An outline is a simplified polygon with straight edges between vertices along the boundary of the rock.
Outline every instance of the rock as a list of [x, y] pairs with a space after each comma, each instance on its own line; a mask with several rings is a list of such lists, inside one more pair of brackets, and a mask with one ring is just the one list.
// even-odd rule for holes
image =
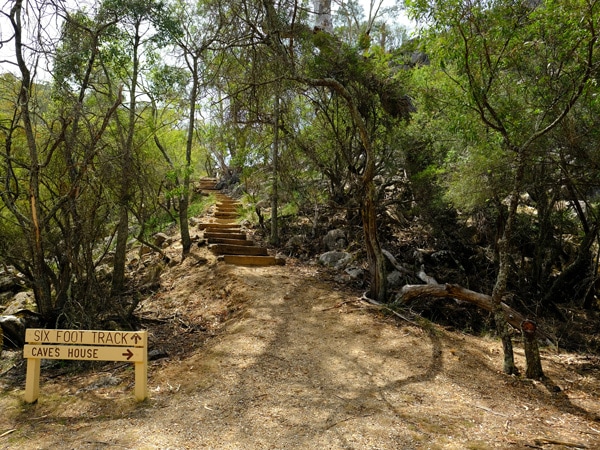
[[350, 279], [355, 280], [363, 277], [364, 275], [364, 270], [360, 268], [354, 267], [350, 267], [345, 269], [346, 274], [348, 274], [350, 278]]
[[24, 346], [26, 325], [24, 320], [14, 315], [5, 315], [0, 317], [0, 328], [2, 329], [3, 339], [7, 347], [18, 348]]
[[389, 288], [390, 287], [399, 287], [404, 285], [405, 284], [403, 276], [399, 271], [395, 270], [394, 270], [387, 275], [387, 280]]
[[326, 249], [330, 251], [338, 250], [342, 250], [347, 247], [347, 243], [346, 236], [344, 231], [340, 229], [335, 229], [329, 231], [323, 239], [323, 243]]
[[98, 280], [103, 281], [108, 280], [112, 273], [112, 269], [109, 265], [105, 264], [101, 264], [103, 265], [99, 265], [96, 269], [96, 276]]
[[171, 242], [171, 238], [167, 235], [164, 233], [157, 233], [153, 236], [154, 242], [154, 243], [157, 247], [164, 248], [170, 244]]
[[0, 292], [17, 292], [23, 289], [23, 284], [21, 279], [13, 270], [9, 269], [8, 271], [2, 271], [0, 274]]
[[35, 299], [33, 293], [30, 291], [23, 292], [19, 292], [13, 297], [13, 301], [9, 303], [5, 310], [4, 309], [3, 314], [8, 316], [13, 315], [20, 311], [24, 310], [35, 311]]
[[140, 256], [142, 256], [150, 254], [154, 251], [152, 248], [146, 245], [142, 245], [140, 248], [140, 253], [139, 251]]
[[162, 358], [166, 358], [170, 355], [164, 350], [160, 349], [153, 349], [148, 352], [148, 360], [151, 361], [157, 360]]
[[348, 265], [352, 260], [352, 255], [348, 253], [344, 252], [336, 251], [332, 251], [322, 254], [319, 258], [319, 262], [324, 265], [328, 267], [332, 267], [336, 269], [341, 269]]

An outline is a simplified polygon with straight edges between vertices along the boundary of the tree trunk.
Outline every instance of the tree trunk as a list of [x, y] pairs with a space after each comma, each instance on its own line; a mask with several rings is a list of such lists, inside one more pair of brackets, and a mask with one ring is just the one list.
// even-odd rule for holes
[[508, 242], [516, 212], [516, 203], [519, 201], [514, 199], [514, 193], [510, 202], [508, 219], [504, 231], [503, 235], [498, 244], [499, 248], [499, 267], [495, 285], [492, 293], [493, 309], [493, 314], [497, 332], [502, 341], [504, 357], [503, 371], [507, 374], [517, 374], [517, 370], [514, 362], [514, 356], [512, 342], [507, 321], [502, 308], [503, 298], [506, 292], [509, 270], [509, 247]]
[[188, 119], [188, 125], [186, 145], [186, 165], [185, 165], [182, 191], [180, 199], [179, 217], [182, 246], [182, 259], [186, 257], [190, 252], [191, 248], [191, 239], [189, 230], [188, 215], [188, 210], [190, 195], [190, 178], [192, 154], [195, 125], [195, 115], [199, 84], [198, 63], [199, 56], [195, 54], [188, 54], [186, 57], [192, 77], [192, 87], [190, 95], [190, 107]]
[[270, 240], [271, 244], [276, 245], [279, 243], [278, 227], [278, 175], [279, 141], [279, 112], [280, 114], [279, 90], [278, 89], [275, 98], [273, 132], [274, 134], [272, 148], [272, 186], [271, 219], [271, 229]]
[[45, 260], [45, 254], [43, 241], [44, 217], [41, 206], [39, 173], [40, 169], [37, 146], [33, 124], [31, 118], [30, 103], [29, 103], [32, 84], [31, 73], [26, 64], [23, 54], [24, 46], [22, 40], [22, 0], [17, 0], [11, 10], [10, 17], [14, 28], [15, 54], [21, 75], [21, 89], [19, 95], [19, 101], [30, 159], [29, 180], [30, 234], [30, 247], [32, 262], [32, 278], [34, 295], [39, 313], [45, 321], [51, 321], [55, 316], [51, 291], [51, 285]]
[[365, 164], [364, 173], [359, 178], [361, 197], [361, 214], [369, 268], [371, 285], [370, 286], [369, 297], [383, 303], [387, 301], [387, 280], [385, 268], [385, 257], [378, 239], [376, 205], [376, 191], [374, 181], [376, 170], [374, 149], [367, 128], [351, 93], [337, 80], [329, 78], [321, 79], [303, 79], [309, 84], [315, 86], [325, 86], [331, 88], [345, 100], [354, 123], [358, 130], [360, 142], [364, 148]]
[[314, 7], [316, 15], [314, 29], [322, 31], [329, 33], [333, 31], [332, 19], [331, 10], [331, 0], [314, 0]]
[[129, 106], [129, 116], [126, 141], [123, 146], [121, 174], [121, 183], [119, 195], [119, 219], [117, 227], [117, 233], [115, 255], [113, 266], [113, 276], [111, 290], [111, 295], [117, 297], [124, 290], [125, 280], [125, 270], [127, 243], [129, 236], [129, 203], [131, 200], [131, 181], [133, 166], [133, 147], [136, 117], [136, 91], [139, 73], [139, 57], [138, 55], [141, 39], [139, 31], [140, 25], [139, 20], [135, 26], [135, 31], [132, 60], [133, 64], [133, 69], [131, 78]]
[[524, 320], [521, 325], [521, 329], [524, 340], [524, 349], [527, 363], [526, 372], [526, 377], [532, 379], [539, 379], [544, 377], [536, 335], [537, 325], [532, 320]]
[[382, 251], [378, 236], [377, 229], [375, 199], [376, 195], [373, 180], [365, 180], [365, 192], [362, 199], [361, 210], [362, 221], [369, 267], [371, 284], [369, 297], [374, 299], [382, 303], [387, 301], [387, 288], [386, 265], [385, 257]]

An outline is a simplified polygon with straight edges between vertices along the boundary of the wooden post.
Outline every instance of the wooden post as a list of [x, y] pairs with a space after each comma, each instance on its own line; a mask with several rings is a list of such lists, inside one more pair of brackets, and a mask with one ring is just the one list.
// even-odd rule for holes
[[[137, 401], [143, 401], [148, 397], [147, 382], [148, 352], [144, 350], [142, 361], [136, 362], [134, 363], [135, 373], [135, 387], [134, 391], [135, 397]], [[143, 348], [147, 349], [147, 332], [144, 332], [142, 336], [142, 340], [140, 343]]]
[[25, 402], [30, 403], [36, 402], [39, 396], [40, 387], [40, 377], [41, 359], [35, 358], [28, 358], [27, 361], [26, 384], [25, 394], [24, 398]]

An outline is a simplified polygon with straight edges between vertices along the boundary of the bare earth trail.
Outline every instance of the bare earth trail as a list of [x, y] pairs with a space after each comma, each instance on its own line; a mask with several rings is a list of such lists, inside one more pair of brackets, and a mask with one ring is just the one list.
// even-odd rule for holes
[[[162, 275], [162, 291], [145, 301], [139, 314], [148, 319], [151, 348], [166, 348], [170, 357], [153, 361], [149, 369], [150, 400], [137, 404], [132, 397], [133, 370], [121, 365], [102, 367], [98, 373], [45, 377], [43, 368], [40, 401], [34, 405], [22, 405], [23, 386], [4, 387], [0, 378], [0, 448], [45, 449], [449, 449], [600, 448], [600, 373], [597, 366], [585, 368], [580, 357], [546, 353], [543, 362], [551, 382], [533, 382], [500, 374], [499, 342], [448, 331], [429, 323], [422, 327], [404, 323], [370, 308], [358, 299], [359, 294], [325, 281], [317, 266], [240, 267], [219, 263], [203, 249], [195, 249], [195, 255]], [[168, 315], [186, 325], [170, 332], [153, 325]], [[517, 349], [518, 364], [523, 367], [522, 350]], [[218, 322], [212, 332], [202, 330]]]

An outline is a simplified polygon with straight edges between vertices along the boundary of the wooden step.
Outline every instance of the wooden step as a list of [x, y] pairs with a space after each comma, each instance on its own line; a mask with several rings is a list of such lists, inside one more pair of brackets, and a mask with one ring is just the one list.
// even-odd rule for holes
[[229, 225], [237, 225], [238, 223], [238, 219], [227, 219], [217, 218], [213, 218], [210, 223], [214, 224]]
[[272, 256], [254, 256], [232, 255], [222, 255], [217, 259], [222, 260], [226, 263], [231, 264], [253, 266], [285, 265], [285, 259]]
[[205, 231], [204, 236], [206, 239], [217, 238], [236, 239], [240, 239], [245, 240], [246, 238], [246, 234], [244, 233], [224, 232], [206, 232]]
[[217, 223], [204, 222], [205, 223], [200, 223], [196, 226], [200, 229], [204, 229], [209, 231], [219, 229], [234, 230], [238, 230], [238, 232], [241, 228], [240, 224]]
[[240, 233], [245, 233], [238, 227], [215, 227], [209, 226], [204, 229], [205, 232], [212, 233], [235, 233], [239, 234]]
[[224, 238], [212, 238], [208, 239], [208, 244], [224, 244], [242, 246], [254, 246], [255, 244], [253, 241], [249, 240], [232, 239]]
[[223, 244], [210, 244], [209, 249], [214, 253], [220, 255], [233, 255], [256, 256], [268, 256], [268, 252], [266, 248], [254, 246], [243, 246]]
[[225, 219], [234, 219], [238, 217], [238, 214], [235, 212], [221, 212], [217, 211], [214, 213], [214, 217], [216, 218]]
[[217, 210], [232, 210], [230, 209], [236, 210], [241, 207], [241, 204], [236, 202], [226, 203], [219, 202], [215, 205]]
[[237, 211], [239, 207], [235, 205], [217, 205], [216, 208], [217, 211], [224, 212], [237, 212]]

